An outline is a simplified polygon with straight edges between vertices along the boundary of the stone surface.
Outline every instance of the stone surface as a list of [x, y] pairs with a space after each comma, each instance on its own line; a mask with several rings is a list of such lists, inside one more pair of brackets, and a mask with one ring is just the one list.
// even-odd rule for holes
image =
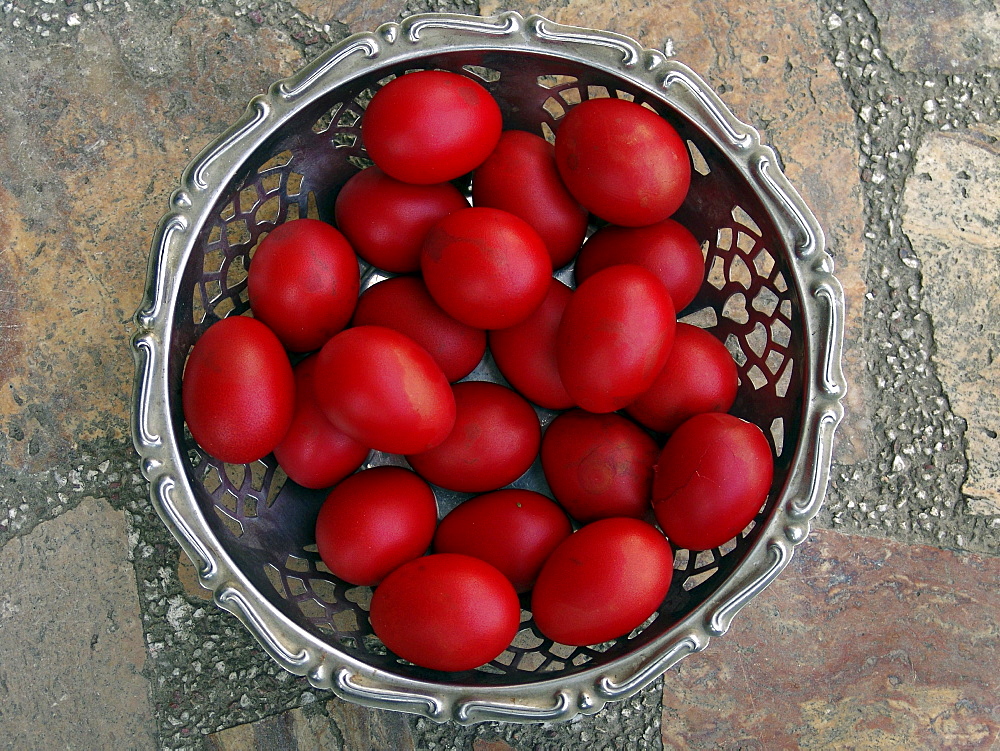
[[[9, 41], [0, 41], [0, 77], [6, 90], [24, 94], [0, 100], [0, 118], [7, 124], [0, 132], [0, 242], [5, 250], [0, 261], [0, 316], [3, 320], [0, 408], [6, 426], [0, 441], [0, 462], [15, 468], [34, 472], [53, 465], [82, 440], [126, 437], [132, 370], [128, 346], [132, 315], [139, 304], [153, 229], [166, 208], [169, 188], [177, 183], [182, 166], [241, 113], [249, 98], [302, 63], [302, 54], [285, 35], [261, 29], [253, 45], [241, 44], [233, 21], [196, 6], [163, 17], [148, 8], [117, 19], [105, 18], [80, 30], [75, 44], [22, 49], [15, 53]], [[59, 74], [67, 69], [78, 73], [71, 78]]]
[[[667, 745], [682, 747], [982, 747], [997, 746], [996, 665], [996, 558], [965, 557], [889, 541], [819, 533], [782, 577], [708, 649], [635, 698], [566, 725], [456, 727], [344, 704], [277, 667], [236, 619], [209, 602], [191, 566], [149, 504], [128, 434], [131, 317], [141, 295], [151, 235], [185, 164], [240, 115], [249, 99], [347, 34], [426, 10], [477, 11], [475, 0], [209, 0], [183, 5], [167, 0], [12, 0], [0, 4], [0, 475], [0, 716], [14, 747], [75, 747], [66, 727], [94, 728], [101, 747], [220, 748], [471, 748], [478, 751], [661, 747], [660, 708], [665, 697]], [[964, 339], [955, 306], [972, 305], [953, 283], [958, 273], [985, 274], [951, 261], [958, 247], [986, 256], [998, 182], [995, 161], [1000, 84], [995, 77], [995, 8], [978, 0], [923, 5], [892, 0], [771, 0], [751, 6], [718, 0], [686, 6], [551, 0], [538, 6], [489, 3], [483, 12], [513, 7], [577, 25], [615, 29], [668, 52], [699, 70], [740, 118], [760, 128], [827, 231], [848, 302], [846, 366], [852, 387], [827, 504], [816, 523], [909, 541], [1000, 553], [1000, 519], [987, 491], [989, 442], [975, 443], [997, 394], [986, 328]], [[130, 595], [132, 623], [114, 609], [115, 633], [105, 610], [84, 608], [67, 623], [58, 607], [69, 595], [122, 608]], [[61, 673], [48, 669], [55, 651], [24, 652], [39, 643], [58, 645]], [[24, 590], [25, 572], [42, 572], [37, 590]], [[992, 311], [971, 306], [962, 315], [987, 317]]]
[[477, 739], [472, 746], [473, 751], [514, 751], [513, 747], [504, 741], [489, 741], [481, 739]]
[[247, 749], [265, 749], [269, 751], [340, 751], [344, 749], [365, 749], [393, 751], [405, 751], [403, 746], [372, 745], [370, 738], [345, 734], [315, 706], [304, 709], [296, 709], [253, 723], [230, 728], [211, 735], [207, 739], [209, 748], [219, 751], [243, 751]]
[[849, 464], [867, 456], [870, 425], [863, 373], [865, 354], [858, 348], [865, 297], [862, 198], [855, 143], [854, 116], [838, 74], [816, 33], [818, 17], [814, 6], [790, 0], [755, 5], [724, 0], [672, 5], [667, 13], [661, 5], [631, 0], [598, 6], [584, 0], [531, 4], [520, 2], [505, 4], [487, 0], [479, 4], [484, 15], [511, 8], [525, 14], [535, 12], [560, 23], [610, 30], [628, 35], [644, 46], [664, 50], [699, 74], [715, 89], [737, 117], [760, 130], [765, 141], [776, 148], [789, 179], [815, 213], [827, 236], [828, 249], [835, 259], [837, 277], [844, 286], [847, 306], [845, 367], [850, 386], [848, 406], [853, 418], [843, 426], [837, 448], [839, 461]]
[[[17, 93], [0, 100], [0, 259], [0, 321], [2, 325], [0, 409], [4, 415], [0, 443], [0, 539], [11, 552], [39, 521], [71, 510], [91, 487], [102, 487], [127, 510], [136, 563], [128, 589], [134, 597], [137, 577], [151, 684], [157, 722], [147, 732], [159, 734], [158, 745], [184, 746], [196, 735], [308, 702], [308, 685], [298, 686], [267, 657], [234, 619], [203, 600], [189, 569], [183, 572], [195, 593], [189, 603], [178, 581], [177, 547], [149, 505], [127, 431], [133, 367], [127, 341], [144, 283], [151, 236], [183, 169], [196, 153], [239, 117], [250, 98], [305, 64], [305, 42], [294, 39], [296, 26], [258, 21], [212, 8], [151, 3], [93, 5], [60, 43], [46, 44], [44, 36], [4, 16], [0, 36], [0, 89]], [[132, 692], [122, 683], [120, 699]]]
[[323, 694], [314, 690], [304, 678], [295, 677], [278, 666], [235, 617], [204, 598], [204, 594], [190, 580], [184, 583], [177, 573], [188, 567], [179, 565], [177, 545], [147, 502], [129, 502], [127, 506], [133, 534], [134, 558], [150, 672], [155, 678], [151, 687], [161, 748], [204, 748], [207, 735], [232, 727], [247, 724], [291, 709], [314, 705]]
[[774, 584], [738, 614], [729, 633], [714, 640], [705, 652], [685, 659], [665, 675], [663, 737], [666, 748], [943, 748], [994, 749], [1000, 737], [1000, 708], [996, 670], [1000, 662], [1000, 629], [995, 618], [1000, 609], [1000, 560], [823, 531], [813, 535]]
[[980, 0], [940, 0], [931, 4], [913, 0], [869, 0], [870, 7], [878, 20], [885, 52], [899, 68], [910, 71], [925, 70], [936, 73], [951, 73], [1000, 64], [1000, 15], [994, 2]]
[[864, 398], [871, 421], [867, 459], [847, 466], [834, 463], [830, 493], [818, 523], [867, 534], [996, 554], [1000, 547], [996, 532], [1000, 520], [970, 513], [968, 500], [961, 490], [967, 470], [964, 420], [954, 412], [932, 356], [937, 349], [934, 330], [925, 302], [925, 281], [912, 246], [903, 231], [903, 187], [912, 173], [917, 147], [936, 131], [961, 130], [998, 120], [997, 82], [991, 72], [971, 72], [964, 76], [926, 71], [919, 75], [900, 72], [883, 52], [878, 21], [864, 0], [824, 0], [820, 4], [820, 36], [841, 75], [856, 115], [858, 160], [865, 203], [865, 240], [867, 248], [866, 301], [859, 352], [868, 386]]
[[142, 673], [146, 659], [133, 569], [129, 563], [123, 515], [98, 498], [87, 498], [74, 509], [36, 527], [33, 532], [6, 545], [0, 552], [0, 677], [0, 723], [4, 747], [9, 748], [156, 748], [155, 730], [147, 680]]
[[367, 708], [338, 699], [334, 699], [325, 703], [326, 711], [336, 729], [344, 739], [345, 747], [365, 748], [374, 751], [414, 751], [415, 746], [411, 728], [412, 718], [395, 712]]
[[335, 699], [288, 711], [268, 718], [219, 731], [208, 736], [207, 747], [219, 751], [240, 751], [253, 748], [269, 751], [323, 751], [363, 749], [367, 751], [406, 751], [440, 749], [470, 749], [474, 751], [560, 751], [585, 747], [600, 751], [617, 751], [624, 748], [642, 751], [662, 748], [659, 733], [660, 687], [658, 682], [630, 699], [606, 706], [598, 715], [577, 718], [571, 722], [528, 725], [493, 722], [464, 727], [449, 723], [440, 724], [396, 712], [372, 709]]
[[903, 229], [921, 263], [925, 293], [924, 302], [934, 325], [936, 349], [932, 356], [954, 410], [965, 419], [968, 471], [962, 490], [970, 498], [969, 507], [974, 513], [1000, 515], [1000, 394], [1000, 351], [1000, 254], [996, 232], [1000, 216], [1000, 150], [997, 145], [1000, 131], [970, 130], [930, 136], [921, 146], [904, 195]]
[[396, 21], [400, 6], [399, 2], [374, 3], [355, 0], [341, 3], [328, 0], [308, 0], [296, 4], [299, 10], [309, 15], [319, 22], [328, 22], [332, 20], [348, 25], [352, 32], [372, 31], [379, 25], [386, 22]]

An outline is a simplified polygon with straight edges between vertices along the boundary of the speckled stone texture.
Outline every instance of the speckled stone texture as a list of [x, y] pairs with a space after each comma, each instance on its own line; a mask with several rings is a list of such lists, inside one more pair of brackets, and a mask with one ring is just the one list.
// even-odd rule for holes
[[368, 749], [375, 751], [415, 751], [407, 718], [402, 714], [371, 710], [352, 704], [334, 700], [322, 705], [312, 705], [306, 708], [293, 710], [255, 723], [233, 727], [208, 736], [208, 748], [220, 751], [240, 751], [251, 748], [297, 751], [338, 751], [349, 748]]
[[[952, 396], [931, 356], [938, 348], [926, 301], [934, 293], [937, 278], [921, 273], [920, 261], [903, 229], [903, 194], [919, 145], [937, 131], [947, 132], [997, 120], [997, 91], [992, 72], [971, 67], [961, 76], [935, 69], [903, 73], [887, 52], [884, 41], [894, 24], [877, 17], [864, 2], [836, 0], [819, 4], [819, 34], [841, 76], [856, 116], [858, 160], [865, 206], [866, 287], [863, 322], [858, 351], [863, 354], [861, 377], [867, 384], [864, 392], [871, 423], [867, 458], [848, 466], [835, 463], [831, 491], [820, 521], [841, 529], [994, 554], [1000, 549], [996, 532], [1000, 518], [973, 513], [962, 487], [969, 469], [964, 420], [952, 410]], [[915, 45], [932, 43], [909, 26]], [[916, 11], [908, 13], [908, 23], [914, 23]], [[979, 381], [979, 387], [990, 390], [989, 382]]]
[[[996, 348], [998, 141], [1000, 134], [997, 9], [981, 0], [831, 0], [652, 4], [635, 0], [501, 5], [491, 0], [203, 0], [186, 4], [162, 0], [8, 0], [0, 5], [0, 549], [0, 747], [24, 748], [413, 749], [496, 751], [549, 749], [772, 748], [998, 748], [997, 621], [1000, 538]], [[689, 64], [777, 149], [790, 179], [819, 217], [846, 293], [845, 366], [851, 387], [828, 495], [816, 532], [776, 583], [738, 615], [731, 630], [634, 697], [586, 718], [559, 725], [443, 725], [345, 703], [278, 668], [234, 617], [217, 608], [149, 503], [128, 434], [133, 365], [127, 346], [146, 273], [150, 238], [186, 163], [240, 115], [249, 99], [346, 36], [424, 10], [505, 11], [539, 12], [561, 22], [617, 30]]]
[[[303, 60], [277, 33], [262, 29], [252, 50], [234, 40], [235, 23], [204, 9], [191, 8], [166, 18], [143, 18], [138, 13], [81, 25], [72, 45], [55, 45], [0, 57], [0, 75], [9, 93], [0, 104], [0, 119], [9, 124], [0, 135], [0, 168], [6, 176], [0, 194], [0, 240], [7, 250], [0, 272], [10, 322], [4, 329], [5, 346], [11, 353], [0, 404], [8, 426], [0, 450], [12, 465], [36, 471], [54, 465], [80, 441], [124, 437], [132, 377], [122, 358], [145, 272], [149, 230], [163, 211], [163, 196], [153, 187], [176, 182], [177, 167], [239, 114], [248, 98]], [[150, 22], [164, 30], [163, 38], [148, 35]], [[72, 78], [57, 75], [55, 71], [74, 71]], [[29, 118], [14, 116], [21, 112], [35, 113]]]
[[1000, 515], [1000, 364], [997, 360], [1000, 334], [1000, 252], [996, 229], [1000, 220], [1000, 150], [997, 146], [1000, 129], [977, 128], [933, 135], [921, 145], [904, 194], [903, 228], [921, 265], [924, 276], [929, 279], [924, 304], [933, 322], [937, 347], [932, 357], [956, 412], [966, 420], [968, 472], [962, 488], [971, 512], [993, 516]]
[[870, 0], [869, 4], [882, 29], [886, 51], [899, 68], [905, 70], [928, 70], [938, 73], [962, 73], [974, 68], [1000, 65], [1000, 14], [995, 3], [981, 0], [940, 0], [929, 4], [918, 0]]
[[[53, 498], [60, 486], [48, 477], [56, 468], [62, 477], [80, 467], [85, 474], [108, 459], [108, 440], [121, 452], [128, 452], [128, 420], [132, 375], [128, 346], [132, 317], [143, 289], [151, 231], [166, 207], [165, 198], [178, 182], [181, 166], [240, 114], [249, 98], [305, 62], [286, 34], [266, 28], [254, 31], [255, 44], [244, 44], [236, 34], [238, 22], [201, 7], [173, 10], [158, 6], [141, 6], [130, 13], [105, 13], [72, 27], [72, 43], [37, 44], [23, 31], [0, 37], [0, 79], [7, 94], [0, 103], [0, 259], [0, 377], [4, 378], [0, 395], [0, 459], [12, 472], [0, 475], [0, 540], [14, 528], [6, 513], [29, 479], [43, 497]], [[72, 501], [28, 505], [19, 515], [18, 529], [26, 529]]]
[[492, 722], [466, 727], [449, 723], [441, 724], [396, 713], [367, 709], [335, 699], [286, 712], [268, 719], [223, 730], [208, 737], [208, 748], [220, 751], [235, 751], [248, 748], [289, 751], [321, 751], [347, 749], [361, 749], [381, 751], [450, 751], [454, 749], [478, 751], [559, 751], [588, 748], [594, 751], [643, 751], [663, 748], [660, 732], [661, 688], [659, 682], [628, 699], [606, 707], [595, 716], [577, 718], [571, 722], [528, 725]]

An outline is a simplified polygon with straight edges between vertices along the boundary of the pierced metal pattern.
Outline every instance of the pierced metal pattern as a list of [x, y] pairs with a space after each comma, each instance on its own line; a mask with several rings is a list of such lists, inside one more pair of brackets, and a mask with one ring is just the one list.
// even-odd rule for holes
[[277, 225], [300, 216], [316, 215], [314, 195], [302, 192], [303, 175], [293, 169], [293, 151], [286, 150], [268, 159], [234, 194], [205, 227], [207, 234], [204, 244], [203, 270], [196, 282], [193, 295], [193, 324], [206, 326], [228, 315], [240, 315], [250, 310], [246, 289], [247, 274], [253, 250], [262, 238]]
[[[363, 654], [366, 659], [384, 659], [402, 666], [410, 666], [408, 662], [389, 653], [371, 631], [366, 621], [372, 588], [352, 586], [334, 577], [324, 565], [312, 544], [295, 553], [288, 555], [283, 564], [269, 563], [265, 565], [265, 572], [272, 586], [281, 598], [295, 605], [313, 627], [336, 641], [346, 650]], [[507, 650], [491, 663], [477, 668], [477, 672], [501, 676], [558, 672], [568, 667], [583, 666], [615, 646], [617, 642], [581, 647], [559, 644], [545, 637], [531, 621], [529, 596], [522, 598], [522, 628]], [[680, 581], [700, 582], [695, 578], [701, 574], [704, 580], [705, 566], [691, 565], [691, 577], [685, 577], [682, 570]], [[654, 613], [649, 619], [621, 641], [633, 640], [661, 614]], [[711, 574], [719, 567], [713, 566]]]
[[[735, 119], [714, 93], [687, 68], [620, 36], [552, 24], [544, 19], [505, 13], [490, 19], [440, 14], [417, 16], [349, 39], [251, 104], [244, 118], [194, 160], [155, 237], [145, 300], [138, 312], [134, 350], [137, 364], [133, 433], [154, 504], [222, 606], [234, 612], [281, 665], [353, 701], [464, 722], [488, 720], [544, 721], [566, 719], [636, 692], [684, 656], [707, 646], [710, 637], [724, 633], [736, 612], [780, 573], [822, 502], [844, 386], [839, 367], [843, 299], [815, 220], [777, 168], [777, 160], [755, 131]], [[366, 616], [371, 589], [343, 584], [326, 571], [314, 548], [313, 525], [325, 492], [304, 490], [288, 480], [270, 457], [245, 467], [226, 465], [202, 453], [185, 429], [180, 407], [180, 378], [187, 353], [202, 331], [220, 317], [247, 313], [246, 274], [258, 242], [278, 223], [305, 215], [331, 221], [335, 192], [367, 161], [359, 128], [364, 108], [377, 89], [399, 74], [428, 67], [451, 70], [478, 80], [498, 99], [507, 128], [528, 129], [552, 140], [565, 113], [585, 99], [610, 96], [636, 101], [671, 121], [688, 144], [695, 169], [690, 195], [676, 217], [696, 235], [705, 251], [707, 278], [699, 297], [680, 315], [724, 340], [739, 364], [741, 387], [733, 412], [756, 423], [770, 436], [776, 460], [775, 482], [767, 503], [740, 537], [711, 552], [677, 551], [673, 584], [660, 610], [630, 635], [605, 644], [581, 648], [555, 644], [537, 632], [525, 599], [521, 633], [497, 660], [478, 670], [451, 676], [418, 668], [388, 653], [372, 633]], [[536, 465], [515, 485], [546, 490]], [[472, 378], [499, 379], [488, 354]], [[444, 513], [462, 497], [440, 492], [439, 509]], [[372, 453], [368, 465], [403, 462], [401, 458]], [[362, 264], [362, 275], [370, 283], [378, 274]], [[544, 427], [553, 415], [539, 412]]]
[[185, 431], [193, 474], [196, 481], [212, 500], [213, 510], [231, 535], [241, 537], [249, 524], [272, 505], [287, 478], [281, 468], [270, 458], [245, 465], [236, 465], [224, 463], [206, 454]]
[[786, 402], [796, 369], [798, 343], [792, 341], [794, 292], [789, 285], [781, 265], [765, 244], [760, 227], [740, 205], [734, 205], [730, 211], [730, 221], [716, 229], [714, 241], [707, 246], [705, 289], [691, 307], [709, 304], [689, 314], [695, 322], [712, 331], [727, 346], [738, 367], [741, 389], [735, 412], [756, 422], [770, 438], [776, 459], [780, 459], [785, 452], [784, 433]]

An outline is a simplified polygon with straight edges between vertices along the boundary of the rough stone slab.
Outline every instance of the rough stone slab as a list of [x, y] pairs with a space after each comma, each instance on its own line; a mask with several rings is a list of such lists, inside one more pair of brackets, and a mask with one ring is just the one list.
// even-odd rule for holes
[[341, 751], [346, 748], [368, 749], [373, 748], [367, 741], [343, 735], [327, 718], [314, 707], [308, 709], [299, 708], [256, 722], [233, 727], [208, 736], [207, 747], [219, 751], [245, 751], [249, 749], [265, 749], [269, 751]]
[[472, 746], [473, 751], [516, 751], [514, 748], [504, 741], [489, 741], [481, 739], [477, 739]]
[[346, 747], [366, 748], [372, 751], [414, 751], [415, 747], [411, 729], [411, 717], [395, 712], [366, 708], [350, 702], [334, 699], [325, 704], [325, 708], [332, 722], [342, 736]]
[[967, 508], [975, 514], [1000, 515], [1000, 360], [1000, 251], [995, 230], [1000, 222], [1000, 149], [997, 145], [1000, 129], [984, 130], [933, 134], [922, 143], [904, 193], [903, 228], [922, 266], [925, 305], [933, 322], [936, 350], [931, 354], [953, 410], [967, 421], [966, 442], [968, 473], [962, 491], [971, 498]]
[[31, 534], [10, 541], [0, 552], [0, 706], [1, 743], [10, 748], [81, 748], [152, 749], [156, 747], [154, 722], [149, 700], [149, 684], [141, 673], [146, 659], [134, 575], [128, 556], [124, 516], [99, 498], [86, 498], [78, 507], [36, 527]]
[[739, 614], [728, 634], [714, 640], [705, 652], [685, 659], [665, 675], [663, 735], [665, 748], [938, 748], [995, 749], [1000, 731], [996, 670], [1000, 662], [1000, 633], [995, 616], [1000, 610], [1000, 559], [822, 531], [813, 535], [778, 579]]
[[974, 68], [1000, 65], [1000, 13], [994, 3], [971, 0], [937, 0], [931, 3], [918, 0], [868, 0], [868, 5], [878, 20], [883, 45], [888, 56], [900, 69], [910, 71], [925, 70], [935, 73], [967, 72]]
[[357, 0], [349, 0], [345, 2], [332, 3], [327, 0], [303, 0], [296, 3], [297, 9], [322, 23], [333, 21], [348, 24], [352, 33], [372, 31], [380, 24], [391, 21], [396, 21], [401, 3], [389, 1], [380, 3]]
[[422, 751], [469, 748], [473, 751], [558, 751], [587, 748], [593, 751], [656, 751], [660, 749], [661, 683], [656, 682], [631, 698], [607, 705], [594, 716], [580, 716], [569, 722], [530, 724], [488, 722], [470, 726], [435, 722], [402, 713], [365, 708], [350, 702], [334, 699], [221, 731], [208, 736], [208, 747], [217, 751], [252, 749], [271, 751], [320, 751], [363, 748], [367, 751]]
[[0, 80], [3, 90], [20, 94], [0, 101], [0, 288], [0, 414], [4, 415], [0, 437], [0, 461], [18, 470], [37, 472], [55, 465], [82, 440], [126, 437], [133, 369], [128, 349], [132, 315], [140, 303], [152, 235], [184, 167], [203, 146], [238, 118], [251, 97], [304, 64], [302, 52], [284, 33], [259, 28], [251, 45], [240, 40], [235, 21], [198, 6], [174, 12], [140, 2], [132, 13], [101, 17], [80, 27], [74, 44], [33, 45], [5, 31], [0, 37]]
[[247, 749], [266, 749], [270, 751], [340, 751], [344, 749], [364, 749], [368, 751], [414, 751], [409, 715], [388, 711], [371, 709], [337, 699], [333, 699], [322, 705], [316, 704], [303, 708], [298, 708], [254, 722], [226, 729], [207, 736], [208, 747], [217, 751], [243, 751]]
[[850, 384], [848, 406], [853, 418], [841, 428], [836, 460], [849, 465], [867, 456], [870, 422], [865, 395], [864, 356], [859, 347], [865, 293], [864, 274], [863, 209], [853, 111], [837, 71], [820, 42], [816, 29], [819, 19], [815, 6], [787, 0], [758, 5], [722, 0], [664, 6], [637, 0], [597, 5], [581, 0], [502, 4], [492, 0], [479, 3], [484, 16], [510, 8], [526, 14], [538, 13], [559, 23], [613, 31], [628, 35], [647, 47], [663, 50], [691, 68], [714, 88], [739, 119], [756, 127], [778, 152], [790, 180], [816, 214], [824, 230], [847, 301], [845, 370]]

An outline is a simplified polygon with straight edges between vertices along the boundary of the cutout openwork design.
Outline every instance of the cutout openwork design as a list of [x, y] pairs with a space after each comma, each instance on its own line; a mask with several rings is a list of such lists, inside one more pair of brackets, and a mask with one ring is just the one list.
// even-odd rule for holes
[[[766, 246], [760, 224], [739, 204], [731, 206], [724, 225], [709, 224], [690, 214], [685, 223], [706, 246], [706, 285], [713, 295], [691, 305], [711, 309], [715, 323], [706, 327], [727, 343], [739, 367], [743, 405], [755, 416], [758, 410], [756, 393], [767, 389], [769, 409], [761, 423], [779, 460], [785, 448], [771, 427], [784, 425], [784, 413], [796, 410], [801, 394], [789, 394], [788, 384], [797, 360], [791, 341], [792, 294], [779, 262]], [[206, 318], [215, 319], [246, 312], [246, 269], [261, 238], [281, 220], [310, 213], [309, 197], [323, 190], [334, 195], [337, 186], [322, 186], [310, 171], [318, 160], [345, 162], [342, 173], [348, 175], [365, 162], [360, 126], [364, 107], [388, 76], [345, 102], [336, 102], [289, 146], [233, 187], [231, 199], [223, 203], [204, 247], [203, 271], [196, 280], [194, 300], [206, 308]], [[291, 549], [275, 547], [264, 532], [252, 536], [259, 547], [259, 564], [276, 595], [294, 606], [307, 627], [370, 659], [409, 664], [388, 654], [368, 626], [366, 600], [347, 596], [356, 588], [339, 581], [323, 568], [307, 524]], [[559, 671], [586, 664], [613, 647], [622, 648], [655, 621], [672, 622], [711, 591], [753, 540], [752, 528], [726, 548], [690, 556], [682, 551], [671, 594], [656, 617], [628, 637], [597, 647], [566, 647], [545, 638], [527, 618], [519, 641], [492, 663], [478, 670], [497, 675]], [[587, 99], [612, 96], [646, 103], [643, 92], [587, 84], [586, 74], [566, 75], [556, 68], [534, 78], [530, 92], [504, 90], [504, 64], [498, 60], [491, 69], [462, 64], [458, 56], [453, 69], [493, 89], [502, 102], [518, 96], [535, 105], [518, 107], [519, 124], [532, 123], [534, 132], [544, 135], [543, 123], [554, 130], [569, 108]], [[282, 520], [266, 518], [281, 511], [264, 501], [282, 492], [298, 492], [275, 468], [273, 456], [254, 464], [266, 467], [261, 488], [245, 480], [249, 475], [202, 454], [208, 497], [227, 534], [237, 539], [256, 527], [269, 528]], [[690, 149], [699, 154], [703, 168], [694, 172], [692, 193], [706, 192], [725, 170], [713, 168], [692, 139]], [[315, 206], [317, 216], [332, 221], [330, 201]], [[474, 378], [499, 378], [485, 362]], [[664, 106], [647, 105], [658, 113]], [[200, 452], [193, 442], [188, 449]]]
[[[728, 627], [731, 616], [781, 571], [823, 499], [832, 435], [841, 415], [840, 333], [842, 294], [829, 269], [821, 231], [753, 130], [738, 122], [692, 71], [617, 35], [558, 26], [540, 18], [507, 13], [491, 19], [430, 13], [350, 39], [253, 102], [245, 117], [192, 164], [155, 239], [146, 297], [137, 315], [134, 435], [153, 499], [211, 588], [286, 668], [358, 702], [465, 722], [495, 719], [534, 721], [565, 719], [629, 695]], [[528, 597], [523, 598], [521, 631], [503, 655], [479, 670], [451, 676], [419, 668], [391, 655], [372, 633], [367, 615], [372, 590], [340, 582], [327, 571], [316, 551], [312, 528], [326, 492], [305, 490], [286, 478], [271, 456], [247, 466], [226, 465], [204, 454], [184, 429], [179, 380], [190, 348], [207, 327], [224, 316], [249, 314], [246, 281], [256, 248], [265, 235], [285, 220], [307, 216], [332, 221], [335, 195], [347, 179], [368, 164], [361, 128], [363, 110], [377, 90], [398, 75], [417, 69], [446, 69], [475, 79], [499, 101], [507, 128], [529, 130], [553, 141], [566, 112], [589, 98], [614, 97], [635, 101], [672, 122], [688, 145], [694, 168], [690, 195], [676, 217], [702, 244], [707, 274], [701, 293], [678, 317], [707, 329], [728, 347], [739, 367], [740, 390], [732, 412], [759, 425], [771, 442], [777, 468], [772, 491], [754, 521], [735, 539], [704, 553], [676, 550], [674, 582], [660, 610], [631, 634], [601, 645], [570, 647], [547, 640], [533, 625]], [[516, 485], [546, 490], [536, 466]], [[498, 379], [488, 354], [472, 378]], [[440, 496], [442, 514], [462, 498]], [[403, 460], [372, 453], [372, 465]], [[384, 275], [362, 264], [367, 283]], [[544, 427], [554, 414], [538, 410]]]

